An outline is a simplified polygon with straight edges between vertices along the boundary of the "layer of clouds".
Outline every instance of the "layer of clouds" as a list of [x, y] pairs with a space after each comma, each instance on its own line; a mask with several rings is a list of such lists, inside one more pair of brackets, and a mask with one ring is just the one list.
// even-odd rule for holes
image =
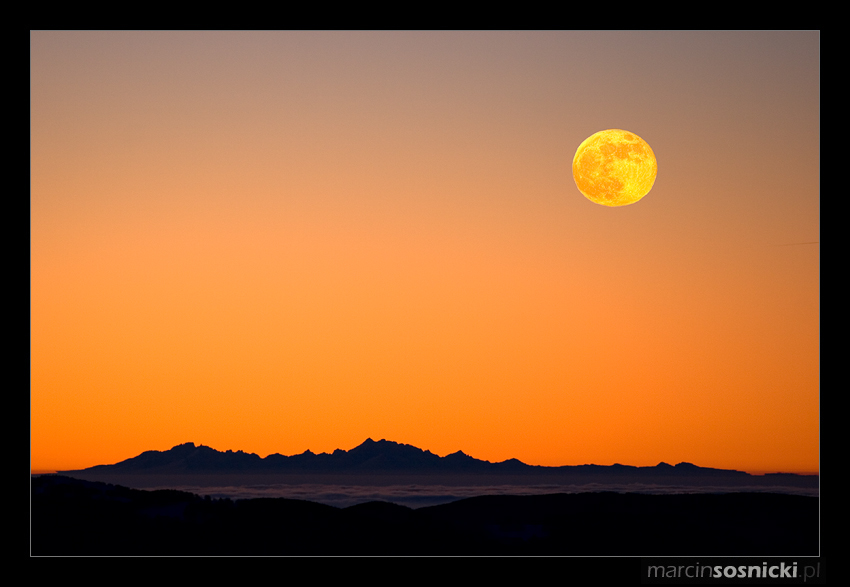
[[385, 501], [413, 508], [437, 505], [481, 495], [528, 495], [609, 491], [651, 494], [751, 492], [773, 492], [818, 497], [818, 488], [808, 488], [781, 486], [699, 486], [635, 484], [538, 485], [459, 486], [428, 485], [366, 486], [358, 485], [311, 485], [264, 484], [266, 485], [207, 487], [193, 486], [166, 487], [213, 498], [247, 499], [258, 498], [278, 498], [299, 499], [321, 503], [341, 508], [372, 501]]

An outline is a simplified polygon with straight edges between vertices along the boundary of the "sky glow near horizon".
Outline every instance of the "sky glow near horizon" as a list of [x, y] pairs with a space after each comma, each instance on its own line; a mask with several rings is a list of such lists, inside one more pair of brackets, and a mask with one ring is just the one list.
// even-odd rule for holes
[[[491, 462], [514, 458], [537, 465], [690, 463], [749, 471], [814, 472], [819, 465], [819, 33], [810, 32], [31, 32], [31, 469], [73, 469], [108, 463], [186, 442], [265, 455], [350, 450], [368, 437], [410, 444], [443, 456], [458, 450]], [[591, 204], [574, 186], [571, 159], [584, 138], [609, 127], [627, 129], [647, 141], [659, 162], [653, 191], [636, 204], [614, 209]]]

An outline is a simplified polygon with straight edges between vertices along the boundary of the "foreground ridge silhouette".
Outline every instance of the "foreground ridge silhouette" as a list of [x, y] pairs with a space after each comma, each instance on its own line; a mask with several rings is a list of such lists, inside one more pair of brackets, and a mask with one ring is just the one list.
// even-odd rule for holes
[[45, 475], [31, 479], [31, 555], [231, 555], [235, 556], [372, 555], [411, 555], [688, 556], [796, 556], [819, 555], [818, 498], [767, 493], [688, 494], [654, 495], [609, 492], [524, 496], [481, 496], [416, 510], [385, 502], [373, 502], [342, 508], [293, 499], [273, 498], [239, 500], [202, 498], [194, 494], [172, 490], [145, 491], [58, 475]]

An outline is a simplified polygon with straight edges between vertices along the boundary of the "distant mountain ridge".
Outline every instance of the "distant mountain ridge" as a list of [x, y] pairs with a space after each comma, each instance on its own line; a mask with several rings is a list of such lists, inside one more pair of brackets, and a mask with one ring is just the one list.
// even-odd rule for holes
[[719, 477], [743, 480], [754, 476], [742, 471], [700, 467], [686, 462], [672, 465], [662, 462], [652, 468], [617, 464], [611, 465], [586, 465], [553, 467], [529, 465], [515, 459], [494, 463], [474, 458], [460, 451], [441, 457], [427, 450], [386, 440], [375, 441], [370, 438], [349, 451], [337, 449], [332, 453], [316, 454], [309, 450], [293, 456], [274, 454], [262, 458], [255, 454], [229, 450], [222, 452], [203, 445], [198, 446], [190, 442], [176, 446], [166, 451], [146, 451], [139, 455], [111, 465], [99, 465], [76, 471], [62, 471], [58, 473], [121, 474], [291, 474], [320, 473], [397, 474], [401, 473], [424, 474], [449, 474], [540, 475], [647, 478], [672, 477]]

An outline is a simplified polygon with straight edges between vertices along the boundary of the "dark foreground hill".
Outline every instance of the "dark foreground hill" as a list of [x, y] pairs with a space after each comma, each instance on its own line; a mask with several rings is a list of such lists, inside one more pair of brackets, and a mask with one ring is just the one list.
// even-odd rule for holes
[[311, 502], [286, 499], [215, 500], [173, 490], [145, 491], [54, 475], [32, 478], [31, 527], [31, 555], [543, 555], [566, 556], [756, 555], [819, 555], [818, 498], [765, 493], [650, 495], [641, 494], [591, 493], [526, 496], [483, 496], [416, 510], [384, 502], [372, 502], [341, 509]]

